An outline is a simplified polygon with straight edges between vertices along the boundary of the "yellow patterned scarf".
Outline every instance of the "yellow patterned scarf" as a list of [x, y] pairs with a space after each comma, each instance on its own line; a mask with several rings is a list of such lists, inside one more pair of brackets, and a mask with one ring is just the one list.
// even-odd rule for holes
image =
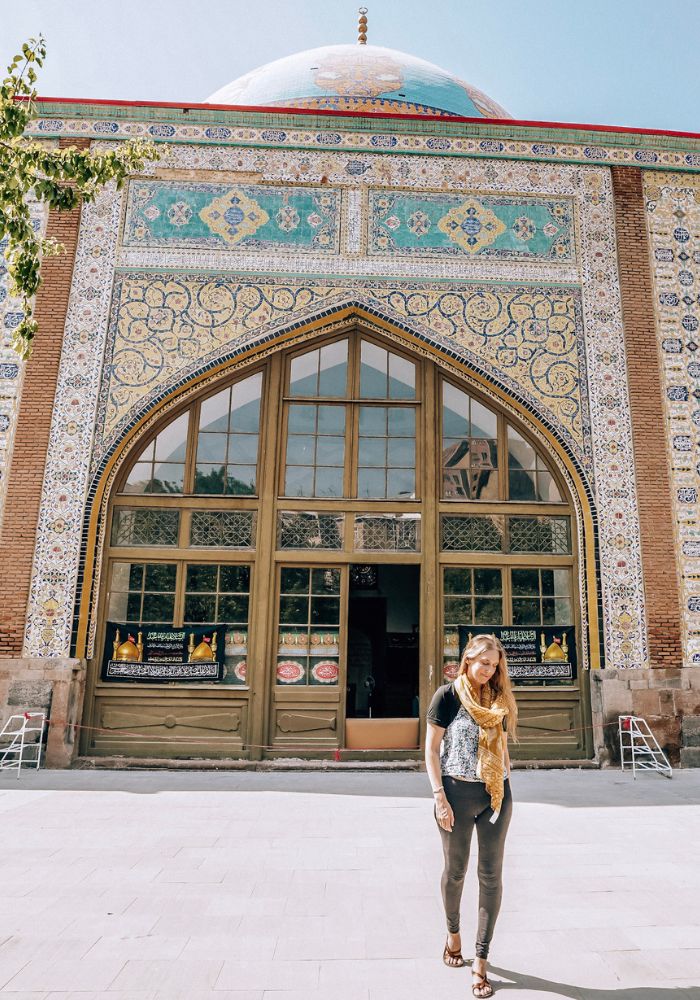
[[484, 685], [482, 691], [490, 703], [486, 706], [482, 705], [476, 696], [465, 672], [458, 676], [454, 683], [454, 688], [464, 709], [469, 713], [479, 727], [476, 775], [479, 780], [484, 781], [486, 789], [491, 798], [491, 806], [494, 812], [491, 822], [495, 822], [499, 814], [504, 794], [504, 780], [505, 760], [502, 736], [502, 722], [508, 712], [501, 695], [494, 696], [490, 685]]

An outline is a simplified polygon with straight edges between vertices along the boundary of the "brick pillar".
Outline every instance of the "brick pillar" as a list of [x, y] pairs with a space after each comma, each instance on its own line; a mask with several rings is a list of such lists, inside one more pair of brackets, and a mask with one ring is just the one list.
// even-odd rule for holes
[[[44, 260], [41, 267], [42, 283], [37, 294], [34, 312], [38, 325], [32, 355], [25, 368], [6, 498], [6, 506], [0, 543], [3, 559], [3, 571], [0, 575], [0, 658], [21, 656], [43, 480], [66, 319], [80, 224], [80, 206], [69, 212], [49, 211], [46, 235], [57, 239], [65, 248], [65, 253]], [[73, 146], [88, 148], [89, 140], [71, 139], [59, 141], [62, 147]]]
[[679, 667], [682, 660], [680, 598], [675, 551], [674, 524], [667, 445], [667, 425], [655, 322], [652, 276], [641, 168], [614, 166], [611, 170], [614, 194], [618, 257], [637, 486], [650, 661], [651, 667]]

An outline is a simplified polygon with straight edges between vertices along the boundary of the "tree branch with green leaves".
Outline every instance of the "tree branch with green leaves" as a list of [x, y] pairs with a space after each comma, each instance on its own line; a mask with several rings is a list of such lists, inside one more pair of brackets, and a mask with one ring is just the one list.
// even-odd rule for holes
[[129, 174], [141, 171], [147, 162], [159, 158], [155, 144], [141, 140], [122, 141], [115, 150], [103, 153], [73, 147], [55, 148], [28, 136], [28, 126], [37, 113], [37, 70], [42, 67], [46, 54], [45, 40], [41, 36], [25, 43], [7, 68], [7, 75], [0, 86], [0, 238], [7, 264], [10, 294], [20, 300], [23, 318], [13, 331], [12, 346], [24, 360], [30, 356], [37, 325], [33, 315], [33, 301], [41, 282], [41, 259], [64, 252], [62, 245], [50, 238], [43, 237], [35, 231], [31, 213], [31, 201], [45, 202], [51, 210], [70, 211], [82, 201], [91, 202], [106, 184], [113, 182], [120, 188]]

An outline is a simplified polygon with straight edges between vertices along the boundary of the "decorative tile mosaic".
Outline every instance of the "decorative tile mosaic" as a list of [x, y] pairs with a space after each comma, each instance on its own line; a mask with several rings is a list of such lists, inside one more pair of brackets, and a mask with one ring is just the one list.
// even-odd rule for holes
[[167, 181], [135, 180], [128, 184], [126, 215], [122, 239], [125, 246], [172, 247], [190, 248], [223, 246], [229, 249], [265, 250], [284, 249], [295, 252], [337, 253], [339, 249], [340, 216], [340, 192], [321, 189], [192, 183]]
[[570, 199], [551, 200], [505, 196], [434, 193], [419, 194], [381, 190], [369, 192], [369, 253], [382, 255], [411, 254], [443, 256], [480, 255], [497, 257], [507, 260], [539, 259], [570, 261], [574, 256], [573, 223], [573, 205]]
[[[9, 278], [4, 258], [5, 240], [0, 245], [0, 531], [2, 526], [11, 460], [24, 371], [24, 364], [11, 346], [12, 334], [23, 318], [20, 302], [9, 294]], [[31, 203], [32, 226], [42, 237], [45, 233], [49, 210], [41, 203]]]
[[649, 235], [651, 245], [657, 331], [666, 399], [667, 426], [677, 554], [681, 586], [684, 656], [684, 665], [700, 664], [700, 513], [698, 509], [698, 491], [700, 487], [700, 363], [697, 352], [700, 345], [700, 178], [679, 174], [672, 177], [653, 175], [645, 176], [645, 194]]
[[235, 275], [207, 276], [116, 274], [100, 409], [94, 462], [99, 462], [136, 416], [177, 383], [227, 351], [238, 350], [290, 325], [316, 316], [329, 307], [353, 301], [400, 323], [453, 353], [509, 390], [528, 399], [533, 407], [559, 428], [562, 437], [582, 465], [590, 467], [588, 418], [581, 410], [581, 383], [586, 381], [579, 289], [540, 287], [452, 286], [449, 290], [423, 282], [404, 282], [399, 289], [395, 283], [320, 279], [299, 284], [286, 278], [269, 278], [263, 283], [242, 280]]
[[[357, 228], [346, 241], [348, 257], [339, 256], [337, 269], [346, 276], [320, 279], [327, 269], [320, 268], [313, 280], [293, 278], [287, 254], [268, 254], [270, 276], [253, 282], [237, 269], [244, 256], [236, 256], [238, 286], [248, 283], [294, 294], [304, 288], [317, 302], [301, 297], [294, 315], [268, 305], [270, 319], [229, 329], [240, 341], [213, 338], [199, 369], [234, 354], [241, 343], [272, 340], [273, 321], [288, 330], [314, 310], [328, 318], [347, 301], [366, 304], [400, 328], [416, 332], [422, 322], [419, 305], [423, 300], [443, 327], [423, 335], [428, 342], [464, 349], [451, 331], [469, 326], [449, 319], [448, 293], [456, 310], [464, 307], [463, 288], [454, 276], [468, 274], [473, 284], [494, 281], [502, 287], [484, 288], [473, 316], [506, 298], [525, 280], [523, 309], [550, 308], [555, 302], [570, 301], [560, 317], [569, 324], [580, 296], [574, 287], [555, 289], [566, 270], [581, 286], [582, 321], [574, 323], [580, 348], [577, 359], [579, 388], [582, 435], [579, 450], [588, 458], [584, 480], [597, 514], [606, 662], [619, 668], [646, 664], [644, 608], [625, 362], [615, 251], [611, 185], [608, 172], [598, 168], [413, 155], [352, 155], [334, 146], [316, 153], [291, 148], [291, 133], [261, 141], [286, 147], [266, 150], [221, 145], [172, 147], [157, 168], [200, 171], [214, 183], [217, 171], [257, 172], [265, 182], [341, 185], [359, 191], [380, 187], [426, 192], [461, 191], [574, 199], [578, 265], [477, 259], [362, 258], [357, 249]], [[121, 197], [107, 191], [83, 215], [46, 480], [26, 642], [27, 654], [50, 655], [68, 651], [74, 598], [79, 580], [81, 533], [96, 488], [88, 472], [100, 376], [105, 359], [107, 329], [116, 339], [119, 302], [115, 296], [112, 325], [108, 323]], [[208, 277], [201, 272], [214, 253], [209, 249], [138, 250], [132, 247], [119, 251], [120, 262], [129, 253], [132, 266], [142, 266], [148, 254], [162, 276], [151, 274], [148, 281], [170, 281], [219, 280], [220, 295], [230, 297], [231, 258]], [[127, 397], [149, 404], [139, 380], [149, 381], [144, 360], [159, 338], [148, 330], [146, 353], [132, 345], [133, 385], [124, 384]], [[514, 396], [544, 416], [541, 401], [527, 400], [531, 384], [510, 386]], [[516, 348], [523, 324], [503, 329], [501, 349]], [[114, 372], [107, 363], [103, 399], [105, 419]], [[356, 227], [367, 201], [354, 195], [352, 224]], [[118, 296], [128, 281], [145, 280], [142, 274], [117, 279]], [[360, 281], [362, 260], [378, 277]], [[410, 136], [412, 153], [418, 152], [426, 135]], [[115, 427], [127, 403], [114, 403]], [[127, 383], [129, 366], [122, 357], [120, 370]], [[591, 430], [587, 445], [585, 415], [589, 409]], [[80, 425], [70, 418], [80, 405]], [[117, 135], [123, 124], [103, 134]], [[166, 379], [176, 373], [165, 364]], [[482, 366], [493, 363], [493, 350]]]
[[426, 122], [403, 119], [342, 118], [296, 114], [226, 111], [221, 109], [189, 108], [186, 123], [182, 119], [182, 108], [157, 108], [157, 121], [153, 121], [154, 108], [56, 103], [46, 99], [38, 104], [41, 117], [32, 122], [31, 133], [40, 137], [89, 136], [97, 139], [142, 137], [162, 143], [212, 144], [216, 147], [268, 147], [276, 145], [301, 150], [333, 149], [347, 153], [381, 151], [419, 153], [434, 157], [450, 155], [539, 162], [648, 166], [658, 169], [700, 170], [700, 140], [689, 136], [606, 131], [573, 127], [524, 126], [513, 123]]

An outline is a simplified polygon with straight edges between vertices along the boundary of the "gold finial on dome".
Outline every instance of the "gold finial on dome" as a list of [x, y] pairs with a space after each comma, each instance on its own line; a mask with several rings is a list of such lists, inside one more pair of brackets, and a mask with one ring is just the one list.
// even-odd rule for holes
[[363, 45], [367, 45], [367, 7], [359, 7], [358, 34], [358, 44]]

